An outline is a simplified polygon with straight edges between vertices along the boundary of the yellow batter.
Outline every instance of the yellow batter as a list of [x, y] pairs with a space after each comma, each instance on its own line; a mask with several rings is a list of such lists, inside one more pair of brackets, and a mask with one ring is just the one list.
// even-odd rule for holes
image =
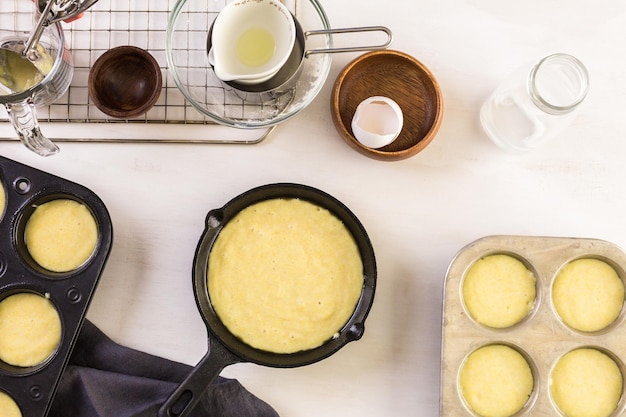
[[477, 414], [484, 417], [508, 417], [513, 415], [523, 408], [531, 396], [534, 384], [532, 372], [528, 363], [522, 355], [513, 348], [503, 345], [489, 345], [472, 352], [468, 357], [460, 370], [459, 383], [462, 395], [469, 407]]
[[478, 322], [486, 326], [497, 328], [504, 328], [512, 326], [525, 318], [534, 306], [536, 295], [536, 279], [533, 273], [520, 261], [512, 256], [501, 254], [484, 256], [473, 264], [464, 278], [462, 291], [464, 303], [470, 315]]
[[97, 243], [98, 235], [96, 222], [89, 209], [79, 202], [69, 199], [59, 199], [48, 202], [37, 207], [29, 219], [25, 229], [25, 241], [29, 252], [35, 261], [45, 269], [56, 272], [65, 272], [74, 270], [87, 261], [94, 251]]
[[332, 338], [345, 324], [353, 313], [362, 290], [363, 282], [362, 260], [353, 237], [338, 218], [325, 209], [309, 202], [297, 199], [270, 199], [245, 208], [222, 229], [209, 256], [208, 287], [211, 302], [218, 316], [229, 331], [253, 347], [277, 353], [291, 353], [315, 348]]
[[564, 323], [573, 328], [581, 331], [590, 332], [602, 330], [615, 321], [621, 312], [624, 301], [624, 284], [614, 269], [605, 262], [597, 259], [588, 258], [573, 261], [566, 265], [557, 276], [554, 282], [552, 290], [552, 296], [554, 307]]
[[14, 400], [8, 395], [2, 391], [0, 391], [0, 416], [5, 417], [22, 417], [22, 414], [18, 406]]
[[0, 218], [1, 220], [3, 216], [6, 208], [6, 193], [1, 181], [0, 182]]
[[589, 348], [581, 348], [569, 352], [559, 359], [551, 374], [550, 387], [550, 392], [555, 403], [567, 417], [607, 417], [616, 409], [622, 393], [623, 378], [617, 364], [607, 355], [595, 349]]
[[21, 367], [26, 367], [38, 365], [52, 355], [60, 344], [61, 336], [61, 322], [58, 312], [50, 300], [40, 295], [32, 293], [19, 293], [8, 297], [0, 302], [0, 359], [8, 364]]
[[40, 44], [36, 44], [35, 48], [30, 52], [35, 52], [38, 58], [32, 61], [21, 54], [24, 48], [24, 44], [15, 44], [13, 49], [0, 48], [0, 62], [2, 62], [2, 66], [0, 66], [0, 95], [3, 95], [22, 92], [31, 88], [40, 83], [51, 70], [54, 64], [54, 60], [46, 50]]

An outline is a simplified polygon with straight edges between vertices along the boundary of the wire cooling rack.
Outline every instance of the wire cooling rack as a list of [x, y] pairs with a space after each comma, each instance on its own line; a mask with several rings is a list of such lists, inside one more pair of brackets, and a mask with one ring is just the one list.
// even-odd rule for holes
[[[190, 105], [179, 90], [168, 72], [165, 46], [168, 20], [176, 0], [99, 0], [86, 12], [82, 18], [71, 23], [62, 23], [67, 44], [72, 55], [74, 64], [74, 73], [70, 87], [65, 95], [49, 106], [37, 109], [39, 122], [45, 135], [58, 142], [144, 142], [183, 143], [230, 143], [253, 144], [264, 140], [274, 128], [247, 130], [228, 128], [216, 124]], [[163, 76], [163, 87], [157, 104], [142, 117], [129, 120], [122, 120], [111, 118], [103, 113], [92, 103], [88, 93], [88, 83], [89, 69], [98, 57], [107, 50], [119, 45], [133, 45], [147, 50], [154, 56], [161, 68]], [[33, 15], [33, 6], [29, 0], [13, 0], [13, 9], [5, 6], [0, 9], [0, 27], [12, 27], [3, 24], [7, 19], [28, 18]], [[4, 107], [0, 105], [0, 118], [5, 119], [7, 123], [0, 123], [0, 140], [14, 140], [16, 135], [8, 120]], [[202, 10], [217, 14], [228, 0], [206, 0]], [[76, 129], [76, 123], [95, 125], [93, 129]], [[237, 105], [245, 106], [243, 101]]]

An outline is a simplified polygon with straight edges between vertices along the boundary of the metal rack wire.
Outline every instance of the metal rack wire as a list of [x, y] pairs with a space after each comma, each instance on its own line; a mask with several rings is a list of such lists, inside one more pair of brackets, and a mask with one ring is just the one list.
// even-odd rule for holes
[[[222, 128], [192, 107], [186, 100], [167, 71], [166, 46], [166, 34], [169, 16], [176, 0], [99, 0], [82, 18], [71, 23], [62, 23], [66, 40], [74, 62], [74, 73], [71, 85], [66, 94], [54, 103], [38, 110], [38, 118], [48, 136], [59, 141], [199, 143], [232, 143], [255, 144], [265, 139], [274, 128], [246, 133], [237, 129], [227, 128], [237, 132], [225, 134]], [[153, 55], [161, 67], [163, 75], [163, 86], [158, 103], [142, 117], [127, 120], [114, 119], [104, 114], [92, 103], [88, 93], [88, 79], [90, 67], [100, 55], [110, 48], [121, 45], [133, 45], [147, 50]], [[13, 9], [6, 7], [0, 8], [0, 25], [7, 19], [33, 15], [33, 7], [29, 0], [13, 0]], [[204, 10], [217, 15], [227, 0], [205, 0]], [[98, 129], [81, 129], [83, 136], [75, 137], [72, 132], [73, 123], [99, 124]], [[7, 122], [0, 125], [0, 139], [14, 139], [16, 135]], [[4, 108], [0, 108], [0, 119], [8, 119]], [[214, 138], [211, 131], [226, 137]], [[91, 137], [83, 137], [86, 130], [90, 132]]]

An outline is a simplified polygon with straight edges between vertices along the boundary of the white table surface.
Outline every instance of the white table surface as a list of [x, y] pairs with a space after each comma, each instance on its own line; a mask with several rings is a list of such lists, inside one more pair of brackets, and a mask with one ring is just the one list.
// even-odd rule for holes
[[[356, 54], [336, 55], [326, 86], [307, 109], [279, 127], [269, 139], [254, 146], [208, 145], [61, 144], [61, 154], [42, 159], [16, 143], [0, 143], [0, 154], [85, 185], [103, 198], [113, 219], [114, 237], [112, 252], [87, 317], [118, 342], [153, 354], [194, 365], [207, 351], [207, 333], [193, 298], [191, 279], [192, 260], [207, 211], [258, 185], [282, 181], [301, 183], [320, 188], [344, 202], [361, 220], [373, 241], [378, 267], [377, 292], [362, 338], [320, 363], [295, 369], [273, 369], [247, 363], [227, 367], [222, 375], [239, 379], [248, 389], [271, 404], [283, 416], [434, 416], [439, 414], [442, 293], [447, 265], [462, 247], [480, 237], [495, 234], [566, 236], [601, 238], [626, 247], [626, 162], [625, 118], [626, 82], [624, 43], [626, 36], [626, 2], [622, 0], [591, 2], [580, 0], [505, 2], [498, 0], [385, 1], [345, 0], [322, 2], [333, 27], [385, 25], [395, 33], [392, 48], [409, 53], [427, 65], [437, 77], [444, 93], [445, 113], [439, 134], [427, 149], [406, 161], [378, 162], [351, 150], [334, 130], [329, 111], [330, 89], [338, 73]], [[479, 106], [507, 73], [525, 62], [554, 52], [569, 52], [584, 61], [591, 75], [591, 90], [580, 115], [565, 133], [538, 151], [517, 157], [503, 153], [488, 140], [478, 121]]]

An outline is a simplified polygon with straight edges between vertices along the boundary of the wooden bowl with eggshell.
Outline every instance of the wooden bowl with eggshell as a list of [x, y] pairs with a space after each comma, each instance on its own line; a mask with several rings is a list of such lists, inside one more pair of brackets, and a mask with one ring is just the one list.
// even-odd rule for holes
[[[337, 77], [331, 95], [331, 112], [335, 127], [346, 143], [359, 152], [374, 159], [390, 161], [406, 159], [422, 151], [435, 137], [439, 129], [443, 115], [443, 99], [440, 87], [433, 74], [419, 61], [406, 53], [390, 50], [370, 52], [360, 56], [347, 65]], [[365, 100], [374, 96], [386, 97], [396, 102], [402, 110], [403, 118], [402, 130], [394, 141], [380, 148], [370, 148], [356, 139], [351, 126], [357, 107]]]

